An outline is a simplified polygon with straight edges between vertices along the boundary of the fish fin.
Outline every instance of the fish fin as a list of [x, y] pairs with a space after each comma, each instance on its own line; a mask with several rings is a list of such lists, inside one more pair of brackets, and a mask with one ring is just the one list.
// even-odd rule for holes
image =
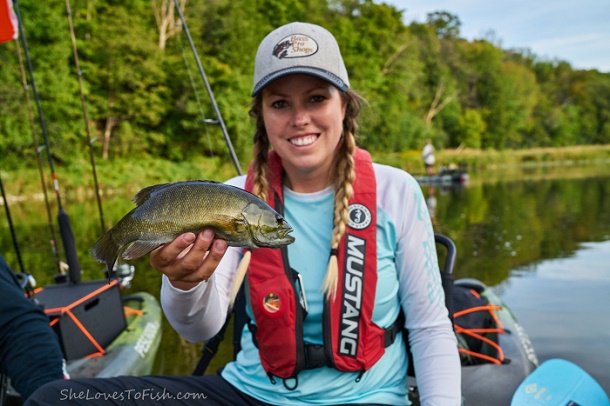
[[191, 182], [200, 182], [214, 184], [222, 184], [224, 186], [230, 186], [228, 185], [227, 185], [222, 182], [212, 180], [208, 180], [198, 179], [200, 180], [195, 180]]
[[133, 197], [132, 201], [138, 206], [144, 203], [150, 197], [152, 193], [162, 190], [170, 186], [174, 185], [174, 183], [166, 183], [162, 184], [159, 184], [146, 187], [142, 189]]
[[142, 204], [154, 193], [164, 189], [170, 187], [174, 186], [178, 184], [183, 184], [191, 182], [196, 182], [208, 183], [221, 184], [221, 182], [214, 181], [208, 180], [191, 180], [187, 181], [182, 181], [160, 184], [149, 186], [142, 189], [133, 197], [132, 201], [138, 206]]
[[93, 258], [97, 261], [106, 264], [109, 275], [111, 274], [115, 263], [118, 257], [120, 247], [113, 241], [112, 236], [112, 229], [103, 235], [91, 248], [90, 252]]
[[129, 260], [141, 257], [145, 255], [154, 249], [161, 245], [160, 243], [155, 241], [151, 241], [137, 240], [124, 251], [122, 255], [123, 259]]

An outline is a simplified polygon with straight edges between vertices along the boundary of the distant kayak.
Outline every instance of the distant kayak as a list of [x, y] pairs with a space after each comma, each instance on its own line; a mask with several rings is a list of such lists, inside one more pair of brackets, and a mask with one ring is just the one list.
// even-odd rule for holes
[[466, 185], [469, 180], [469, 176], [467, 172], [462, 170], [441, 170], [438, 175], [422, 176], [415, 176], [415, 178], [420, 184], [427, 185]]

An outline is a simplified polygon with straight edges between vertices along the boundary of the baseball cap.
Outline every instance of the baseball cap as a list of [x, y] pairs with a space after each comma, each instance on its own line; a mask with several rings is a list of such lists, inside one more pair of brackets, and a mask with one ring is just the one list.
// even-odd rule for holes
[[266, 36], [259, 46], [255, 60], [254, 85], [252, 96], [257, 95], [263, 88], [274, 80], [289, 74], [309, 74], [328, 81], [342, 91], [346, 91], [349, 86], [349, 79], [337, 41], [329, 31], [320, 26], [302, 22], [293, 22], [277, 28]]

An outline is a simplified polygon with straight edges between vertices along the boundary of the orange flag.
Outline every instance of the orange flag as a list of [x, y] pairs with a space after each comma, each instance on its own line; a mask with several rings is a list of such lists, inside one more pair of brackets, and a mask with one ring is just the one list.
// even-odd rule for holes
[[0, 0], [0, 43], [4, 43], [17, 38], [18, 32], [18, 21], [13, 9], [12, 4], [12, 0]]

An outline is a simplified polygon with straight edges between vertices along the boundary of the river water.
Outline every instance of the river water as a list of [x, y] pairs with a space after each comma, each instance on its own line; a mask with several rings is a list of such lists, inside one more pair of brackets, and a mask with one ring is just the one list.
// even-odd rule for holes
[[455, 241], [458, 253], [455, 272], [457, 277], [475, 277], [493, 287], [527, 332], [541, 362], [553, 358], [561, 358], [574, 362], [594, 377], [610, 395], [610, 170], [607, 164], [596, 166], [576, 166], [529, 169], [473, 175], [467, 187], [424, 187], [434, 218], [436, 230], [451, 237]]
[[[576, 363], [589, 372], [610, 394], [610, 170], [607, 163], [523, 169], [506, 168], [500, 171], [470, 174], [470, 183], [461, 187], [422, 187], [432, 212], [435, 231], [451, 237], [457, 246], [456, 277], [475, 278], [496, 289], [526, 330], [541, 361], [551, 358], [564, 358]], [[40, 200], [9, 204], [24, 267], [43, 285], [51, 282], [56, 269], [50, 243], [50, 233], [44, 204]], [[91, 259], [88, 250], [102, 233], [94, 198], [84, 202], [72, 200], [68, 197], [63, 202], [71, 220], [84, 280], [103, 278], [103, 267]], [[187, 343], [163, 319], [163, 338], [154, 373], [179, 375], [190, 374], [199, 359], [201, 346]], [[159, 273], [149, 268], [146, 258], [134, 261], [136, 276], [128, 293], [144, 290], [158, 296], [160, 285]], [[0, 251], [16, 271], [20, 269], [4, 209], [0, 217]], [[133, 207], [129, 195], [113, 197], [104, 201], [106, 223], [115, 223]], [[230, 334], [207, 372], [211, 372], [231, 358]], [[11, 195], [11, 183], [4, 182], [7, 193]], [[56, 218], [57, 209], [52, 201], [52, 213]]]

